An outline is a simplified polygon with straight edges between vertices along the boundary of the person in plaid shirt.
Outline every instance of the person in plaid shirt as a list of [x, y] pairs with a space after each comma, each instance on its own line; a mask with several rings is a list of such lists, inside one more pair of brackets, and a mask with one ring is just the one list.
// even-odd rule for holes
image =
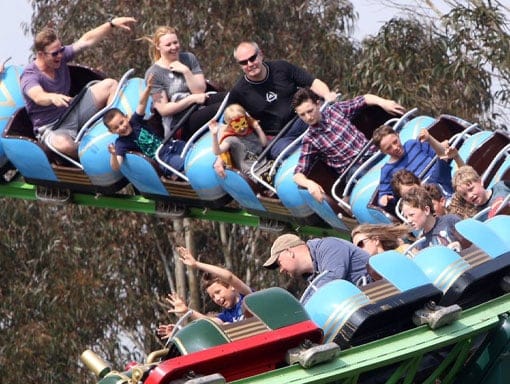
[[[294, 172], [294, 180], [298, 185], [308, 189], [311, 195], [318, 201], [322, 202], [324, 190], [320, 185], [306, 176], [316, 160], [320, 159], [339, 174], [343, 173], [353, 158], [355, 158], [366, 145], [368, 141], [364, 134], [355, 127], [351, 120], [357, 112], [365, 106], [378, 105], [390, 114], [400, 115], [405, 112], [404, 107], [394, 101], [382, 98], [375, 95], [369, 94], [345, 101], [335, 102], [329, 105], [321, 112], [320, 107], [320, 101], [318, 96], [308, 88], [302, 88], [295, 93], [292, 104], [297, 114], [310, 127], [302, 140], [302, 146], [299, 160]], [[352, 167], [349, 173], [354, 172], [357, 167]], [[369, 151], [368, 156], [373, 152]]]

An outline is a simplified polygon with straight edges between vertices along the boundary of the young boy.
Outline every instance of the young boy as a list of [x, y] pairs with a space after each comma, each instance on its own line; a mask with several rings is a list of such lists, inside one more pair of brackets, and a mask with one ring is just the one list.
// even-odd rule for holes
[[391, 186], [396, 195], [400, 197], [404, 195], [407, 191], [413, 187], [420, 186], [422, 181], [412, 172], [406, 169], [401, 169], [393, 174], [391, 181]]
[[446, 214], [446, 205], [447, 201], [440, 186], [434, 183], [430, 183], [422, 185], [423, 186], [431, 198], [432, 200], [434, 211], [436, 216], [442, 216]]
[[[189, 250], [183, 247], [178, 247], [179, 259], [186, 265], [193, 269], [198, 269], [205, 272], [202, 278], [202, 289], [205, 290], [215, 304], [223, 309], [216, 317], [209, 317], [193, 309], [190, 316], [191, 320], [202, 318], [210, 318], [219, 324], [235, 322], [244, 319], [242, 304], [245, 296], [254, 291], [234, 274], [229, 270], [209, 264], [197, 261], [189, 251]], [[174, 307], [167, 312], [182, 316], [190, 309], [185, 302], [176, 294], [168, 294], [167, 300]], [[174, 325], [170, 324], [168, 325], [161, 325], [158, 330], [158, 335], [163, 338], [168, 337]]]
[[[113, 170], [118, 171], [122, 165], [125, 155], [128, 151], [138, 151], [151, 158], [155, 158], [156, 152], [162, 142], [161, 138], [149, 129], [144, 119], [144, 115], [153, 82], [152, 74], [147, 80], [147, 85], [142, 94], [134, 114], [130, 118], [117, 108], [113, 108], [107, 111], [103, 117], [103, 122], [110, 132], [119, 135], [116, 141], [107, 147], [111, 155], [110, 164]], [[160, 157], [163, 161], [171, 166], [178, 171], [182, 171], [184, 167], [184, 159], [179, 156], [185, 145], [185, 141], [175, 140], [169, 140], [160, 151]], [[163, 166], [159, 166], [166, 177], [173, 178], [177, 177], [173, 173]]]
[[412, 187], [402, 198], [402, 209], [405, 218], [414, 231], [422, 231], [422, 235], [426, 240], [416, 248], [421, 249], [433, 245], [443, 245], [453, 247], [460, 244], [463, 239], [458, 233], [455, 228], [455, 224], [461, 220], [458, 216], [452, 215], [434, 216], [434, 206], [431, 197], [423, 187]]
[[389, 155], [391, 159], [381, 168], [380, 184], [378, 194], [378, 201], [380, 206], [392, 208], [394, 203], [395, 193], [392, 189], [390, 184], [393, 174], [401, 169], [406, 169], [412, 172], [417, 176], [420, 176], [427, 166], [437, 154], [440, 158], [424, 175], [422, 182], [433, 183], [439, 183], [447, 194], [452, 194], [453, 190], [451, 180], [451, 168], [449, 163], [444, 160], [454, 158], [458, 161], [462, 161], [454, 148], [446, 148], [431, 136], [429, 135], [427, 130], [423, 130], [420, 134], [419, 140], [411, 139], [402, 145], [398, 135], [391, 126], [383, 125], [374, 130], [373, 137], [374, 144], [378, 146], [383, 153]]
[[[357, 112], [366, 106], [373, 105], [379, 106], [389, 113], [395, 115], [400, 115], [405, 112], [404, 107], [393, 101], [369, 94], [345, 101], [332, 103], [321, 112], [319, 98], [314, 92], [307, 88], [302, 88], [297, 91], [292, 100], [292, 105], [299, 117], [310, 127], [303, 138], [300, 156], [298, 163], [294, 171], [294, 180], [298, 185], [308, 189], [311, 195], [318, 201], [322, 201], [324, 191], [320, 185], [306, 176], [311, 167], [317, 159], [321, 159], [340, 176], [352, 161], [369, 142], [362, 132], [358, 130], [351, 120]], [[363, 162], [369, 158], [373, 151], [368, 151], [355, 165], [351, 167], [347, 175], [348, 178]]]
[[453, 178], [453, 185], [456, 192], [467, 202], [476, 206], [479, 211], [491, 206], [495, 208], [510, 194], [510, 181], [506, 180], [502, 180], [496, 183], [490, 188], [484, 188], [482, 180], [480, 176], [475, 169], [467, 165], [459, 168]]

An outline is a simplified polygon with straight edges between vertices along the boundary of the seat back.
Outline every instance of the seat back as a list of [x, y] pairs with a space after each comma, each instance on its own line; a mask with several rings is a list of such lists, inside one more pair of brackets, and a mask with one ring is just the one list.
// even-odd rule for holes
[[[508, 233], [503, 237], [499, 235], [499, 231], [493, 230], [492, 225], [470, 218], [469, 218], [456, 223], [455, 226], [456, 230], [465, 238], [474, 244], [479, 248], [484, 250], [491, 258], [496, 258], [509, 251], [508, 242]], [[492, 222], [497, 224], [497, 221]]]
[[218, 324], [216, 324], [213, 320], [206, 318], [202, 318], [192, 322], [178, 331], [170, 342], [180, 351], [181, 355], [185, 355], [230, 342], [230, 340]]
[[454, 251], [444, 246], [432, 246], [424, 249], [414, 256], [413, 261], [433, 283], [437, 287], [445, 293], [451, 286], [470, 266], [461, 256]]
[[413, 261], [408, 258], [398, 251], [390, 250], [370, 257], [369, 262], [370, 266], [381, 276], [390, 282], [401, 291], [405, 291], [429, 284], [432, 282]]
[[243, 304], [247, 317], [254, 316], [258, 318], [272, 330], [305, 321], [310, 319], [304, 307], [300, 304], [298, 300], [287, 291], [278, 287], [270, 288], [255, 292], [248, 295], [244, 298]]

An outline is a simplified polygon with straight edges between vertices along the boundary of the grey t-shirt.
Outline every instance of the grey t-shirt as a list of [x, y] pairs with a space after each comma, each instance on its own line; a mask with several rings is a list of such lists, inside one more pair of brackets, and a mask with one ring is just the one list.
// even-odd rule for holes
[[[190, 91], [183, 75], [172, 71], [157, 64], [154, 64], [148, 68], [145, 74], [145, 80], [151, 72], [154, 74], [152, 94], [160, 93], [165, 91], [169, 101], [175, 102], [189, 95]], [[195, 55], [189, 52], [181, 52], [179, 55], [179, 61], [190, 69], [193, 74], [199, 74], [203, 72]], [[163, 123], [166, 128], [171, 128], [180, 118], [186, 112], [183, 111], [171, 116], [163, 116]]]
[[[360, 278], [367, 275], [367, 265], [370, 255], [366, 252], [348, 241], [333, 237], [322, 238], [309, 240], [306, 244], [309, 248], [314, 268], [314, 274], [307, 279], [310, 281], [317, 275], [325, 271], [329, 272], [317, 282], [316, 286], [319, 287], [330, 281], [338, 279], [343, 279], [356, 284]], [[304, 300], [305, 303], [310, 297], [311, 293]]]
[[445, 215], [436, 217], [436, 222], [430, 231], [424, 234], [425, 241], [419, 244], [418, 249], [422, 249], [434, 245], [447, 245], [452, 242], [459, 241], [459, 236], [455, 229], [455, 224], [461, 220], [459, 216], [452, 214]]

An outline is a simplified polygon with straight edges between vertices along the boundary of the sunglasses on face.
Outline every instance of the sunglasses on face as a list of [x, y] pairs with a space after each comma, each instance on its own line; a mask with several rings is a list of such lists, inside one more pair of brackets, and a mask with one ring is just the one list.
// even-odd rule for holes
[[365, 245], [365, 241], [369, 240], [368, 236], [367, 238], [362, 239], [356, 243], [356, 246], [359, 248], [363, 249]]
[[239, 64], [243, 66], [248, 64], [249, 62], [252, 63], [256, 60], [258, 56], [258, 52], [256, 52], [256, 53], [247, 59], [246, 60], [242, 60], [238, 61], [238, 65]]
[[58, 50], [50, 52], [44, 52], [44, 53], [52, 56], [53, 57], [57, 57], [58, 55], [63, 53], [65, 49], [65, 47], [63, 46], [58, 49]]

